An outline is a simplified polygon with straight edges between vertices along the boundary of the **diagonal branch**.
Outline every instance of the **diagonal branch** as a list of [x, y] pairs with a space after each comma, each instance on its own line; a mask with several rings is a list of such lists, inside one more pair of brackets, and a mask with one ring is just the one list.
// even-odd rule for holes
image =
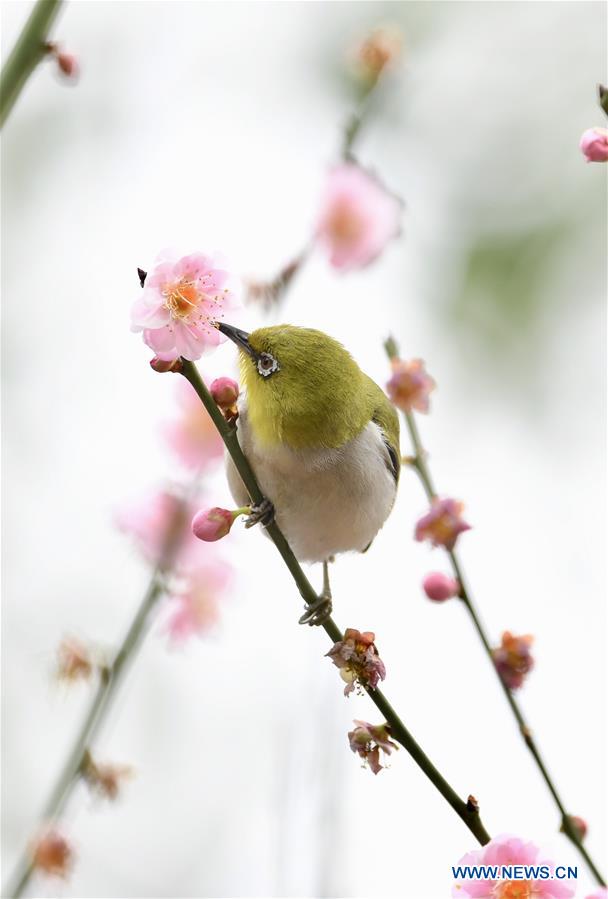
[[[581, 854], [598, 884], [605, 886], [605, 882], [582, 842], [580, 835], [567, 812], [553, 781], [549, 774], [531, 731], [513, 694], [500, 675], [494, 663], [491, 646], [472, 599], [458, 555], [452, 550], [447, 551], [454, 575], [460, 586], [459, 596], [463, 602], [499, 682], [511, 710], [518, 724], [519, 730], [556, 804], [561, 816], [561, 829]], [[437, 496], [427, 462], [427, 454], [423, 446], [413, 412], [405, 411], [404, 416], [414, 452], [411, 462], [419, 477], [429, 502], [433, 501]], [[384, 345], [389, 359], [397, 358], [398, 350], [394, 340], [390, 337]]]
[[61, 0], [38, 0], [2, 70], [0, 94], [0, 126], [3, 125], [27, 80], [47, 52], [46, 43], [48, 32], [59, 10]]
[[[368, 689], [368, 695], [389, 724], [391, 736], [398, 740], [476, 838], [481, 845], [488, 843], [490, 838], [481, 821], [477, 804], [471, 798], [467, 801], [462, 800], [433, 764], [413, 737], [381, 691]], [[264, 498], [252, 469], [239, 444], [236, 427], [225, 420], [193, 363], [182, 359], [180, 371], [193, 387], [208, 412], [221, 436], [253, 503], [258, 505]], [[276, 522], [272, 522], [267, 528], [268, 533], [278, 550], [293, 578], [301, 595], [307, 604], [313, 604], [318, 597]], [[330, 617], [322, 626], [334, 644], [342, 638], [342, 632]]]

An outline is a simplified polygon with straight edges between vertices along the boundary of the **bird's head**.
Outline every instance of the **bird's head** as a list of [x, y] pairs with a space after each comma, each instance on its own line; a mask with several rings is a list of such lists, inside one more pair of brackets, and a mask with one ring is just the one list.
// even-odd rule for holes
[[242, 381], [246, 390], [249, 420], [257, 439], [267, 446], [286, 444], [294, 448], [338, 447], [357, 435], [371, 418], [368, 397], [363, 385], [364, 375], [345, 348], [337, 341], [320, 331], [289, 325], [280, 325], [258, 329], [249, 334], [230, 325], [219, 323], [217, 327], [239, 348]]

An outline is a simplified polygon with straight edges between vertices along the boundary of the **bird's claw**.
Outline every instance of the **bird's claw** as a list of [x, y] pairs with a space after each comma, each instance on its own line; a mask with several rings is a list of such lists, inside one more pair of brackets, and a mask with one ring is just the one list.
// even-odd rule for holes
[[306, 610], [299, 620], [299, 624], [303, 625], [316, 626], [322, 625], [327, 621], [331, 614], [332, 610], [332, 599], [324, 594], [318, 597], [317, 601], [307, 606]]
[[274, 521], [275, 513], [274, 507], [271, 501], [265, 498], [258, 504], [252, 505], [250, 514], [245, 521], [245, 527], [250, 528], [259, 523], [264, 527], [268, 527]]

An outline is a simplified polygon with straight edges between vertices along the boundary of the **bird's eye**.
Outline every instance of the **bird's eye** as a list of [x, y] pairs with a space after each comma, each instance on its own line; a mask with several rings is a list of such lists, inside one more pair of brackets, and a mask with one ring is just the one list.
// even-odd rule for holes
[[270, 353], [261, 353], [257, 360], [257, 368], [260, 375], [267, 377], [281, 369], [278, 362]]

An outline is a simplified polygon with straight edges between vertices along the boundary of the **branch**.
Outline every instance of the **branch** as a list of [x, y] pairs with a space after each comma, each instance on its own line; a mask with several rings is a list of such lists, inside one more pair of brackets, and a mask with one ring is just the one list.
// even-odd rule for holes
[[[589, 855], [561, 800], [554, 783], [549, 774], [533, 737], [532, 733], [512, 692], [506, 684], [495, 666], [490, 643], [473, 602], [470, 591], [466, 583], [461, 563], [454, 549], [447, 552], [454, 575], [460, 586], [459, 596], [465, 607], [486, 653], [517, 723], [521, 734], [557, 806], [561, 816], [561, 829], [582, 855], [598, 884], [605, 886], [605, 881]], [[437, 497], [427, 462], [427, 454], [423, 446], [413, 412], [407, 411], [403, 413], [414, 451], [412, 462], [430, 503]], [[389, 359], [398, 358], [397, 345], [390, 337], [385, 346]]]
[[[435, 767], [411, 734], [380, 690], [367, 689], [368, 695], [389, 724], [391, 736], [398, 740], [473, 834], [481, 845], [488, 843], [490, 838], [481, 821], [477, 804], [472, 801], [463, 801]], [[225, 420], [192, 362], [182, 359], [180, 371], [193, 387], [213, 421], [234, 463], [253, 504], [259, 504], [264, 498], [252, 469], [239, 444], [236, 427]], [[277, 524], [273, 521], [266, 529], [292, 576], [301, 595], [307, 604], [315, 602], [318, 597]], [[322, 626], [334, 644], [342, 639], [342, 632], [330, 617]]]
[[27, 80], [47, 52], [46, 43], [48, 32], [59, 10], [61, 0], [38, 0], [2, 70], [0, 94], [0, 127], [3, 125]]
[[[43, 825], [48, 825], [59, 818], [81, 776], [90, 747], [107, 717], [111, 703], [128, 665], [133, 659], [145, 635], [152, 611], [164, 591], [164, 582], [162, 574], [166, 569], [159, 565], [152, 577], [132, 622], [111, 664], [101, 668], [99, 684], [67, 759], [61, 771], [41, 816]], [[34, 870], [33, 861], [28, 852], [23, 852], [9, 885], [3, 889], [2, 895], [16, 899], [22, 895]]]

